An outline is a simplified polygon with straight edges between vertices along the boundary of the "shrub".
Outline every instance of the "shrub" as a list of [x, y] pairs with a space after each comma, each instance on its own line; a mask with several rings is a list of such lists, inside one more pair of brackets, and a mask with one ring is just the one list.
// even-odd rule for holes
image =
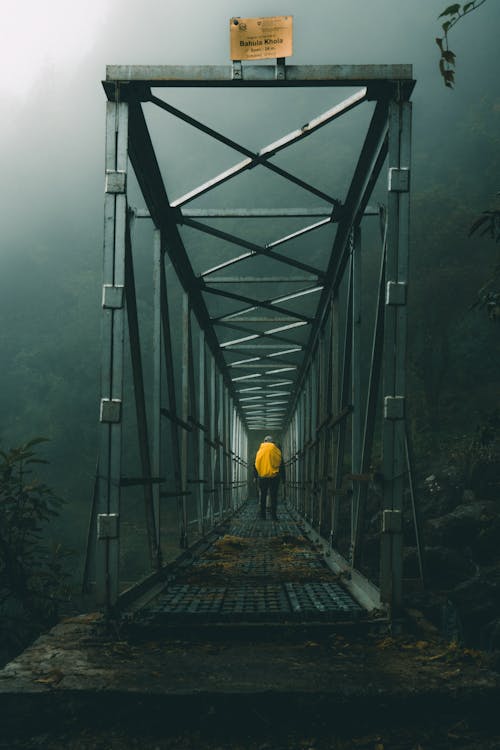
[[0, 452], [0, 635], [9, 655], [25, 645], [43, 629], [56, 621], [61, 601], [68, 593], [64, 563], [68, 553], [59, 545], [48, 546], [44, 539], [44, 532], [51, 519], [58, 515], [62, 502], [47, 485], [33, 476], [33, 465], [48, 463], [37, 457], [35, 447], [46, 439], [36, 438], [19, 447]]

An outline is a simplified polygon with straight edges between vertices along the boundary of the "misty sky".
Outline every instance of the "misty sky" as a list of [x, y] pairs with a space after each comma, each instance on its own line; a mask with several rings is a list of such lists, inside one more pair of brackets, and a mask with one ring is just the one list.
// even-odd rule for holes
[[[0, 240], [0, 278], [8, 279], [8, 288], [0, 290], [0, 294], [14, 294], [28, 334], [33, 297], [21, 283], [17, 296], [8, 272], [14, 265], [19, 268], [16, 278], [36, 280], [39, 268], [71, 282], [73, 260], [87, 263], [88, 273], [99, 277], [102, 251], [104, 130], [105, 98], [100, 82], [105, 76], [106, 64], [229, 64], [229, 18], [234, 15], [247, 16], [294, 14], [294, 55], [289, 61], [296, 64], [327, 63], [413, 63], [417, 85], [415, 92], [414, 144], [416, 185], [425, 183], [427, 164], [447, 145], [449, 132], [488, 91], [493, 96], [498, 84], [497, 30], [500, 19], [500, 3], [490, 0], [453, 31], [453, 46], [458, 55], [456, 90], [445, 90], [437, 70], [438, 54], [434, 39], [439, 32], [437, 16], [446, 4], [441, 0], [311, 0], [249, 1], [245, 3], [174, 1], [89, 0], [83, 5], [54, 0], [11, 3], [0, 27], [1, 90], [4, 115], [0, 120], [0, 142], [2, 229]], [[489, 158], [487, 153], [474, 155], [479, 173]], [[95, 284], [95, 299], [87, 302], [98, 310], [99, 284]], [[290, 121], [285, 132], [303, 123]], [[58, 261], [53, 271], [49, 260], [57, 255]], [[24, 267], [24, 258], [29, 256], [31, 267]], [[482, 210], [489, 188], [477, 209]], [[418, 156], [425, 151], [427, 163]]]
[[[139, 4], [126, 0], [87, 0], [85, 4], [68, 3], [63, 0], [48, 0], [44, 3], [28, 0], [21, 3], [11, 3], [3, 18], [0, 32], [1, 90], [8, 95], [24, 98], [38, 85], [43, 85], [47, 78], [71, 79], [79, 68], [86, 69], [91, 76], [97, 69], [102, 76], [106, 63], [228, 63], [228, 18], [233, 15], [247, 16], [293, 14], [295, 21], [293, 62], [415, 62], [417, 77], [426, 75], [436, 62], [434, 38], [439, 28], [435, 19], [446, 3], [440, 0], [315, 0], [307, 4], [300, 0], [230, 3], [225, 0], [213, 0], [209, 3], [147, 0]], [[494, 49], [485, 49], [480, 39], [494, 38], [492, 18], [498, 18], [498, 3], [491, 1], [454, 30], [454, 41], [464, 66], [472, 60], [492, 64]], [[463, 43], [465, 37], [474, 38], [475, 44]]]
[[[107, 64], [229, 64], [229, 18], [235, 16], [294, 15], [294, 64], [387, 63], [413, 63], [417, 86], [414, 93], [415, 186], [424, 186], [437, 155], [444, 152], [457, 125], [488, 93], [500, 110], [498, 44], [500, 2], [490, 0], [453, 31], [452, 44], [458, 56], [456, 90], [445, 90], [437, 70], [438, 51], [434, 40], [440, 29], [437, 17], [446, 4], [445, 0], [301, 0], [249, 0], [245, 2], [174, 0], [87, 0], [83, 5], [62, 0], [27, 0], [15, 3], [11, 0], [3, 15], [0, 34], [2, 116], [0, 120], [0, 202], [3, 222], [0, 238], [0, 300], [4, 299], [3, 333], [15, 330], [15, 349], [23, 353], [22, 366], [29, 370], [29, 377], [18, 373], [19, 359], [10, 354], [10, 381], [20, 404], [13, 409], [14, 395], [0, 390], [0, 439], [20, 434], [26, 440], [36, 430], [48, 435], [45, 421], [51, 410], [41, 406], [37, 414], [31, 406], [33, 381], [39, 362], [29, 363], [29, 347], [46, 335], [58, 343], [58, 331], [43, 330], [44, 320], [56, 306], [63, 330], [66, 303], [82, 323], [82, 337], [74, 372], [93, 369], [99, 346], [100, 278], [103, 224], [105, 97], [101, 84]], [[62, 391], [68, 375], [61, 371], [52, 387], [66, 405], [72, 403], [73, 393]], [[486, 170], [491, 156], [484, 150], [470, 156], [476, 176]], [[491, 194], [491, 184], [486, 184], [472, 211], [482, 211]], [[76, 279], [86, 278], [94, 297], [77, 289]], [[64, 446], [67, 424], [54, 439]], [[32, 424], [19, 417], [27, 403]], [[85, 405], [89, 415], [95, 409], [97, 401]], [[450, 152], [447, 165], [452, 173], [454, 154]], [[293, 120], [285, 132], [304, 124]], [[60, 361], [55, 358], [50, 370], [56, 373]], [[441, 184], [450, 179], [443, 171]], [[8, 411], [12, 421], [1, 418]], [[475, 180], [482, 190], [482, 179]]]
[[[301, 0], [231, 2], [214, 0], [210, 3], [148, 0], [138, 3], [127, 0], [89, 0], [84, 4], [67, 3], [62, 0], [27, 0], [21, 3], [11, 2], [0, 27], [1, 90], [5, 114], [0, 121], [0, 157], [3, 173], [0, 190], [4, 219], [0, 255], [21, 244], [21, 237], [37, 226], [37, 240], [43, 245], [42, 226], [53, 235], [58, 222], [60, 242], [70, 221], [83, 230], [91, 242], [99, 242], [102, 204], [102, 163], [104, 143], [104, 96], [100, 83], [107, 63], [229, 64], [228, 20], [232, 15], [249, 16], [288, 14], [294, 15], [294, 63], [413, 63], [418, 84], [414, 95], [416, 139], [420, 136], [419, 125], [434, 129], [481, 95], [482, 77], [498, 81], [497, 27], [500, 20], [500, 4], [492, 0], [455, 29], [452, 40], [459, 56], [457, 91], [445, 91], [437, 72], [438, 55], [434, 39], [440, 29], [436, 19], [444, 4], [442, 0], [314, 0], [306, 4]], [[18, 218], [29, 206], [29, 222], [24, 220], [21, 235]]]

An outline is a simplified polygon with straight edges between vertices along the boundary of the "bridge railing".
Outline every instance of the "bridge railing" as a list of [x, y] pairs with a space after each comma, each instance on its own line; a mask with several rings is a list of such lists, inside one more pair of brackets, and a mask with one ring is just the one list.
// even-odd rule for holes
[[[204, 333], [191, 307], [189, 293], [182, 288], [165, 252], [165, 234], [123, 200], [123, 194], [111, 191], [108, 173], [105, 212], [114, 229], [105, 243], [103, 298], [103, 332], [102, 397], [100, 412], [102, 440], [90, 526], [84, 589], [95, 588], [97, 603], [111, 609], [119, 603], [122, 594], [159, 570], [247, 500], [247, 433]], [[109, 131], [113, 133], [121, 104], [108, 106], [108, 116], [115, 124]], [[128, 161], [119, 165], [128, 169]]]

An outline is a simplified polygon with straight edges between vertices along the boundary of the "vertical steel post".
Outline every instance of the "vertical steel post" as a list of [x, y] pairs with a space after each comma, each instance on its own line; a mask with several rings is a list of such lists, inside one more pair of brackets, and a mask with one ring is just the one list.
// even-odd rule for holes
[[[332, 401], [334, 412], [339, 413], [341, 401], [340, 390], [340, 363], [341, 359], [340, 344], [339, 305], [338, 289], [332, 300], [332, 379]], [[330, 545], [333, 546], [337, 539], [338, 534], [339, 516], [339, 498], [336, 493], [337, 487], [337, 479], [336, 474], [338, 447], [340, 438], [340, 429], [333, 427], [331, 429], [332, 445], [331, 468], [332, 477], [331, 490], [330, 525]]]
[[122, 427], [124, 325], [125, 245], [127, 214], [126, 184], [127, 174], [128, 104], [119, 100], [120, 89], [117, 84], [115, 91], [115, 100], [107, 103], [105, 168], [106, 176], [104, 215], [104, 233], [102, 350], [100, 420], [101, 425], [100, 450], [100, 463], [101, 479], [99, 486], [96, 561], [96, 597], [98, 604], [110, 610], [117, 601], [119, 590], [119, 530]]
[[167, 412], [170, 426], [170, 433], [172, 454], [171, 461], [173, 465], [173, 471], [175, 490], [178, 494], [176, 499], [179, 531], [179, 539], [181, 547], [185, 546], [186, 530], [184, 525], [183, 510], [181, 453], [178, 422], [176, 420], [178, 416], [173, 357], [171, 332], [167, 290], [167, 280], [166, 276], [164, 248], [162, 246], [162, 258], [160, 270], [161, 315], [162, 321], [165, 378], [168, 390], [168, 399], [169, 411]]
[[240, 477], [240, 443], [239, 422], [235, 406], [232, 400], [231, 406], [232, 410], [233, 436], [233, 448], [234, 452], [233, 461], [233, 480], [235, 483], [233, 493], [233, 499], [232, 504], [233, 508], [238, 508], [240, 504], [241, 487], [239, 483]]
[[316, 430], [318, 423], [318, 393], [319, 381], [318, 377], [319, 351], [317, 348], [311, 367], [311, 384], [309, 408], [311, 409], [311, 446], [310, 450], [311, 462], [311, 525], [315, 527], [318, 517], [318, 437]]
[[318, 404], [317, 411], [318, 415], [317, 438], [317, 511], [316, 516], [318, 533], [321, 533], [323, 503], [325, 475], [324, 454], [325, 434], [325, 421], [326, 415], [324, 386], [325, 388], [325, 332], [323, 327], [320, 336], [318, 351], [318, 371], [319, 375], [318, 392]]
[[408, 277], [409, 199], [411, 119], [411, 103], [401, 98], [399, 89], [390, 104], [389, 115], [388, 215], [387, 220], [386, 287], [384, 348], [383, 407], [383, 467], [384, 485], [381, 550], [381, 597], [391, 608], [394, 617], [398, 615], [402, 600], [402, 529], [403, 487], [406, 470], [405, 441], [405, 398], [406, 394], [405, 373], [406, 339], [406, 300]]
[[189, 391], [190, 343], [190, 311], [188, 294], [184, 292], [182, 298], [182, 408], [181, 417], [184, 424], [181, 435], [181, 480], [183, 525], [185, 532], [185, 537], [182, 541], [182, 546], [187, 547], [189, 543], [188, 538], [188, 505], [187, 501], [188, 485], [188, 440], [189, 434], [186, 428], [188, 422], [189, 410]]
[[220, 372], [216, 368], [217, 414], [217, 470], [216, 475], [217, 495], [217, 513], [219, 518], [223, 517], [224, 503], [224, 457], [223, 436], [224, 414], [223, 384]]
[[210, 502], [209, 514], [210, 520], [210, 525], [213, 526], [215, 518], [215, 507], [217, 487], [217, 482], [216, 463], [217, 457], [216, 434], [216, 365], [214, 356], [211, 354], [210, 361], [211, 366], [210, 371], [210, 397], [208, 402], [210, 407], [210, 460], [211, 474], [210, 495], [209, 494]]
[[320, 504], [320, 517], [319, 522], [321, 535], [326, 538], [330, 530], [328, 523], [328, 503], [331, 466], [330, 456], [331, 430], [328, 425], [328, 421], [332, 415], [332, 358], [331, 354], [332, 342], [332, 327], [331, 323], [332, 307], [330, 300], [328, 314], [326, 318], [326, 331], [323, 332], [323, 386], [322, 391], [323, 413], [323, 434], [321, 463], [322, 467], [322, 474]]
[[[351, 240], [352, 262], [352, 321], [351, 394], [352, 413], [351, 432], [351, 471], [353, 475], [361, 475], [361, 460], [363, 403], [361, 385], [362, 337], [362, 310], [361, 303], [362, 293], [361, 289], [362, 277], [361, 236], [360, 227], [352, 229]], [[357, 512], [360, 486], [359, 481], [353, 480], [353, 493], [351, 497], [351, 525], [350, 558], [352, 561], [355, 542]]]
[[127, 225], [125, 241], [125, 294], [134, 394], [138, 444], [143, 481], [144, 506], [146, 527], [150, 558], [152, 568], [156, 568], [160, 565], [156, 541], [157, 537], [151, 476], [150, 438], [147, 419], [146, 400], [140, 341], [140, 334], [131, 239], [130, 220], [130, 214], [127, 219]]
[[205, 335], [202, 329], [199, 330], [199, 358], [198, 387], [199, 397], [198, 418], [200, 425], [198, 432], [198, 477], [199, 481], [198, 488], [198, 531], [203, 535], [205, 528], [205, 502], [204, 502], [206, 482], [205, 469], [205, 440], [207, 432], [206, 425], [205, 392], [206, 364], [205, 341]]
[[[159, 478], [162, 472], [161, 447], [161, 410], [162, 376], [161, 320], [161, 270], [162, 260], [161, 233], [159, 229], [155, 229], [153, 241], [153, 393], [152, 398], [153, 402], [152, 419], [152, 471], [153, 477]], [[152, 486], [156, 533], [156, 541], [159, 562], [161, 560], [161, 517], [160, 494], [161, 486], [159, 482]]]
[[[372, 455], [375, 428], [377, 405], [379, 400], [380, 382], [382, 367], [384, 327], [385, 299], [386, 286], [385, 281], [385, 265], [387, 238], [385, 215], [385, 209], [381, 211], [382, 239], [382, 246], [377, 297], [376, 301], [371, 350], [371, 361], [367, 384], [362, 447], [361, 456], [361, 473], [367, 473], [369, 469]], [[368, 483], [362, 483], [359, 488], [357, 499], [355, 526], [355, 544], [353, 552], [353, 566], [358, 568], [362, 547], [362, 535], [366, 502], [368, 491]]]
[[188, 338], [188, 421], [191, 425], [191, 431], [188, 432], [188, 465], [191, 476], [187, 484], [196, 485], [196, 489], [193, 492], [196, 516], [192, 521], [192, 523], [196, 522], [197, 528], [200, 529], [201, 521], [199, 514], [199, 485], [202, 478], [199, 475], [199, 436], [200, 428], [197, 408], [194, 353], [193, 344], [193, 322], [189, 313]]
[[[338, 399], [338, 407], [339, 415], [348, 405], [350, 392], [349, 373], [351, 365], [352, 348], [352, 255], [347, 270], [347, 294], [346, 317], [344, 322], [342, 362], [339, 374]], [[339, 496], [342, 491], [347, 425], [347, 421], [344, 417], [338, 424], [334, 484], [334, 512], [333, 535], [334, 543], [338, 543], [338, 530], [340, 514], [340, 505]]]
[[306, 515], [307, 509], [307, 490], [306, 457], [306, 446], [307, 436], [306, 413], [307, 384], [306, 381], [300, 403], [300, 440], [301, 462], [300, 472], [301, 478], [301, 495], [300, 508], [303, 515]]
[[296, 403], [295, 410], [291, 424], [291, 438], [292, 446], [290, 456], [291, 461], [290, 472], [288, 476], [288, 482], [290, 493], [288, 499], [291, 506], [296, 510], [298, 510], [298, 492], [297, 490], [298, 482], [298, 420], [299, 407]]
[[231, 471], [232, 474], [231, 479], [232, 484], [231, 499], [231, 505], [232, 509], [236, 509], [239, 505], [239, 491], [240, 489], [238, 483], [238, 459], [239, 455], [238, 436], [238, 427], [235, 406], [232, 398], [230, 396], [231, 422], [231, 434], [232, 432], [231, 443], [232, 450]]
[[231, 455], [230, 450], [231, 446], [230, 421], [230, 401], [229, 394], [224, 385], [222, 375], [221, 380], [223, 384], [224, 404], [224, 445], [225, 469], [225, 512], [229, 510], [231, 502], [231, 487], [230, 483], [231, 479]]

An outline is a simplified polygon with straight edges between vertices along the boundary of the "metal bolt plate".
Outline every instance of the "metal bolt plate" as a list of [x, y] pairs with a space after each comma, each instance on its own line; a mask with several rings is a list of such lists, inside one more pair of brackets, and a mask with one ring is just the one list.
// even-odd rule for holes
[[384, 419], [397, 420], [404, 419], [405, 413], [405, 398], [402, 396], [386, 396], [384, 399]]
[[125, 193], [126, 189], [126, 173], [122, 171], [113, 171], [109, 170], [106, 171], [105, 192], [112, 194], [118, 194]]
[[121, 410], [122, 402], [118, 399], [102, 399], [100, 406], [100, 421], [104, 423], [119, 423], [121, 420]]
[[406, 298], [407, 284], [403, 282], [388, 281], [386, 287], [386, 304], [389, 305], [398, 305], [398, 306], [406, 304]]
[[387, 509], [383, 511], [382, 528], [383, 533], [401, 533], [402, 529], [402, 514], [400, 510], [396, 510]]
[[124, 290], [123, 285], [113, 286], [115, 285], [103, 285], [102, 302], [102, 307], [106, 309], [119, 309], [123, 308]]
[[119, 515], [115, 513], [111, 514], [98, 514], [97, 519], [97, 531], [98, 539], [113, 539], [118, 538], [118, 527]]
[[409, 192], [410, 169], [406, 168], [396, 168], [394, 167], [389, 169], [388, 182], [388, 190], [391, 192]]

